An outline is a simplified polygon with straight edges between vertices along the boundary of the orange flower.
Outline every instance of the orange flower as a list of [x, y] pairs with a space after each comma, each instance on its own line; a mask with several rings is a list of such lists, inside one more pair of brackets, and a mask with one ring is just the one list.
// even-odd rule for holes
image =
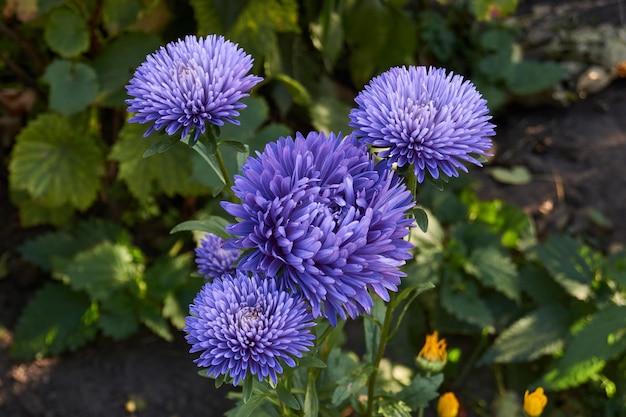
[[524, 396], [524, 402], [523, 406], [526, 414], [531, 417], [537, 417], [541, 415], [547, 403], [547, 398], [544, 394], [543, 388], [539, 387], [535, 391], [531, 393], [527, 390]]
[[439, 339], [437, 330], [431, 334], [426, 336], [425, 344], [419, 353], [416, 359], [418, 365], [424, 370], [432, 372], [438, 372], [442, 370], [447, 361], [447, 348], [445, 339]]
[[439, 397], [437, 408], [437, 412], [439, 417], [457, 417], [459, 413], [460, 404], [453, 392], [447, 392]]

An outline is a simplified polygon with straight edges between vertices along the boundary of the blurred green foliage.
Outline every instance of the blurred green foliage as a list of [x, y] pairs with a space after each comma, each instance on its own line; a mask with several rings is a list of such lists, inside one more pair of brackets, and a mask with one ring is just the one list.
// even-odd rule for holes
[[[278, 137], [310, 129], [348, 132], [348, 116], [354, 95], [374, 76], [396, 65], [436, 65], [471, 78], [495, 111], [513, 98], [547, 91], [565, 76], [556, 63], [526, 60], [517, 42], [520, 35], [514, 16], [518, 0], [188, 0], [3, 0], [0, 76], [3, 85], [35, 91], [39, 98], [15, 140], [8, 162], [11, 202], [18, 208], [22, 226], [51, 225], [57, 228], [21, 245], [19, 253], [52, 278], [27, 305], [15, 330], [13, 354], [20, 358], [48, 355], [79, 348], [100, 334], [120, 340], [144, 325], [167, 340], [172, 337], [171, 327], [182, 329], [187, 306], [204, 280], [192, 274], [191, 250], [180, 236], [166, 234], [180, 220], [224, 214], [216, 203], [225, 183], [217, 174], [205, 172], [197, 154], [157, 132], [143, 139], [144, 126], [126, 124], [125, 85], [145, 56], [167, 42], [188, 34], [223, 34], [255, 57], [254, 72], [266, 78], [241, 113], [241, 127], [224, 126], [220, 145], [232, 175], [238, 171], [248, 155]], [[562, 390], [588, 383], [614, 402], [604, 402], [605, 411], [625, 401], [626, 339], [625, 335], [626, 255], [607, 257], [571, 238], [555, 236], [541, 243], [535, 235], [532, 220], [520, 210], [501, 201], [480, 201], [468, 186], [435, 193], [426, 187], [419, 200], [428, 213], [428, 231], [416, 229], [412, 237], [417, 247], [415, 260], [407, 268], [412, 283], [436, 282], [437, 289], [420, 294], [409, 334], [422, 335], [425, 325], [448, 335], [469, 335], [477, 341], [475, 358], [458, 367], [460, 381], [472, 365], [505, 367], [511, 385], [541, 384], [549, 390]], [[341, 366], [330, 367], [322, 377], [335, 383], [347, 372], [363, 372], [356, 359], [332, 357]], [[427, 385], [421, 378], [412, 389], [435, 389], [442, 381]], [[333, 398], [340, 403], [349, 392], [335, 391]], [[148, 149], [156, 154], [141, 158]], [[173, 145], [167, 154], [158, 151]], [[534, 363], [522, 369], [518, 364]]]

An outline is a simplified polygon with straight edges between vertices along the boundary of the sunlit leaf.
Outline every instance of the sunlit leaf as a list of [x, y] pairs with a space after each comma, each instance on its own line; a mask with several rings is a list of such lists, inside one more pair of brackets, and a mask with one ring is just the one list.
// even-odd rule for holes
[[483, 285], [494, 288], [513, 300], [519, 300], [520, 288], [516, 267], [509, 255], [502, 250], [493, 246], [487, 246], [485, 247], [476, 247], [473, 251], [464, 267], [466, 271], [479, 279]]

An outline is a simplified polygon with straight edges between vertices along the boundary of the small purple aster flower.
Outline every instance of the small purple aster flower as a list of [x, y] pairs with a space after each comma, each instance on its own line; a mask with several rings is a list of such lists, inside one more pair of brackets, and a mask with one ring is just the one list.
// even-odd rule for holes
[[389, 299], [388, 290], [396, 291], [403, 273], [399, 269], [411, 255], [412, 244], [404, 240], [414, 222], [405, 215], [414, 204], [409, 191], [394, 172], [381, 165], [376, 166], [365, 145], [359, 145], [353, 135], [342, 140], [340, 135], [311, 132], [305, 137], [299, 132], [295, 138], [287, 137], [270, 144], [255, 158], [250, 157], [242, 169], [242, 175], [235, 176], [234, 194], [241, 200], [241, 204], [222, 202], [226, 211], [240, 219], [239, 223], [229, 225], [226, 230], [242, 238], [228, 240], [226, 247], [245, 250], [237, 268], [276, 276], [281, 287], [302, 293], [309, 302], [315, 317], [323, 315], [334, 325], [338, 316], [346, 319], [346, 311], [352, 318], [369, 310], [373, 304], [369, 289], [385, 300]]
[[194, 360], [198, 366], [208, 368], [208, 375], [215, 377], [223, 375], [232, 377], [235, 386], [250, 373], [257, 376], [260, 381], [268, 376], [276, 384], [277, 374], [284, 372], [281, 362], [290, 367], [296, 366], [293, 357], [301, 357], [313, 344], [314, 335], [309, 330], [315, 324], [303, 300], [277, 288], [275, 280], [271, 278], [261, 278], [257, 275], [248, 276], [240, 271], [233, 275], [225, 275], [204, 286], [195, 298], [190, 308], [191, 315], [186, 318], [186, 339], [191, 346], [190, 353], [201, 352], [200, 357]]
[[200, 274], [204, 275], [207, 279], [211, 279], [219, 277], [225, 274], [233, 274], [235, 271], [234, 264], [239, 256], [239, 251], [226, 249], [223, 248], [224, 240], [216, 235], [208, 233], [200, 240], [200, 246], [195, 249], [196, 258], [195, 259]]
[[226, 122], [238, 125], [239, 110], [247, 106], [239, 101], [249, 95], [248, 91], [263, 79], [246, 73], [252, 69], [253, 59], [235, 44], [219, 36], [211, 35], [204, 38], [186, 36], [184, 40], [173, 41], [149, 56], [145, 62], [139, 66], [126, 88], [132, 98], [127, 100], [128, 111], [136, 113], [129, 122], [152, 123], [145, 136], [164, 127], [167, 135], [175, 135], [182, 127], [182, 139], [195, 129], [195, 141], [199, 133], [204, 133], [208, 123], [221, 127]]
[[488, 137], [495, 134], [494, 125], [487, 121], [491, 119], [486, 102], [471, 82], [458, 75], [449, 74], [443, 69], [410, 66], [393, 68], [373, 79], [355, 99], [358, 107], [350, 111], [350, 126], [356, 128], [354, 133], [365, 143], [381, 149], [377, 155], [388, 160], [389, 164], [397, 163], [399, 167], [409, 164], [413, 165], [418, 182], [423, 182], [427, 171], [435, 180], [439, 177], [439, 170], [449, 177], [458, 177], [458, 169], [467, 172], [464, 161], [483, 166], [472, 154], [488, 156], [492, 143]]

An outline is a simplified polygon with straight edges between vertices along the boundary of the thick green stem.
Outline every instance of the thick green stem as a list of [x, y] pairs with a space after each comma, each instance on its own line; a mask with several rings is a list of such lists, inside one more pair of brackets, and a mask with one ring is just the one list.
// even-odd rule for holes
[[374, 394], [379, 367], [387, 344], [391, 326], [391, 322], [395, 306], [395, 293], [392, 293], [390, 301], [386, 305], [386, 311], [381, 333], [380, 341], [374, 363], [373, 362], [374, 368], [370, 376], [368, 388], [368, 393], [366, 415], [368, 417], [373, 417], [373, 412]]
[[218, 164], [224, 178], [224, 182], [226, 187], [230, 190], [231, 184], [230, 179], [228, 171], [226, 167], [220, 151], [217, 149], [215, 153]]

